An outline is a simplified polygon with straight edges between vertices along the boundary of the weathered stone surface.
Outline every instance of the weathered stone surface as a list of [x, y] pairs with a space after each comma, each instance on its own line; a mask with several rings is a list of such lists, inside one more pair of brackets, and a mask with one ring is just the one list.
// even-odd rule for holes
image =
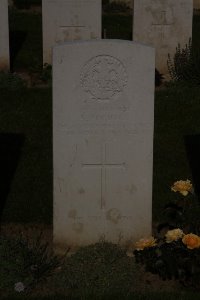
[[68, 43], [55, 46], [53, 60], [53, 133], [54, 155], [54, 241], [58, 247], [69, 245], [74, 247], [97, 242], [102, 238], [115, 243], [119, 242], [123, 244], [151, 234], [152, 192], [153, 139], [154, 107], [154, 72], [155, 64], [154, 49], [134, 42], [114, 40], [102, 40]]
[[168, 54], [169, 52], [172, 58], [179, 43], [183, 48], [187, 44], [192, 35], [193, 0], [145, 0], [134, 0], [134, 20], [133, 37], [134, 41], [142, 42], [154, 46], [156, 49], [156, 69], [163, 74], [168, 74], [167, 64]]
[[9, 54], [9, 36], [8, 17], [8, 1], [6, 0], [1, 0], [0, 3], [0, 70], [6, 71], [9, 70], [10, 63]]
[[43, 62], [51, 64], [52, 62], [52, 47], [57, 43], [66, 41], [81, 40], [85, 40], [96, 39], [101, 38], [101, 0], [42, 0], [43, 26]]

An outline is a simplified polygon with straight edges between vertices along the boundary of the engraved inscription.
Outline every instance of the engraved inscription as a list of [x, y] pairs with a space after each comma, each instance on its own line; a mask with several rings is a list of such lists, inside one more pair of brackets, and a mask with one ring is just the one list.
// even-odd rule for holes
[[72, 25], [70, 26], [60, 26], [57, 31], [56, 36], [56, 42], [62, 42], [72, 40], [77, 40], [81, 39], [81, 34], [82, 36], [83, 31], [85, 28], [85, 26]]
[[92, 96], [93, 99], [106, 100], [112, 99], [120, 94], [123, 90], [127, 83], [127, 75], [126, 70], [122, 62], [116, 58], [108, 55], [99, 55], [91, 59], [83, 66], [81, 74], [81, 85], [84, 91]]
[[87, 112], [83, 112], [81, 115], [81, 119], [85, 121], [103, 121], [119, 121], [124, 120], [125, 122], [126, 115], [123, 113], [103, 113]]
[[100, 123], [95, 122], [81, 123], [76, 124], [69, 127], [65, 127], [65, 124], [61, 125], [61, 130], [65, 132], [66, 134], [70, 135], [81, 134], [98, 135], [105, 134], [103, 135], [113, 134], [134, 135], [136, 135], [142, 132], [151, 132], [152, 128], [151, 124], [147, 123], [140, 123], [134, 124], [130, 122], [124, 122], [122, 119], [122, 122], [118, 124], [114, 124], [113, 122], [109, 123], [107, 121]]

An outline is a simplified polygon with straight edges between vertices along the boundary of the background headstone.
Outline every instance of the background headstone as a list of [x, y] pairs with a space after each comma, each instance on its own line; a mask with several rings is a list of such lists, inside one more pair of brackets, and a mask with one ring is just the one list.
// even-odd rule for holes
[[200, 0], [193, 0], [194, 9], [196, 9], [200, 10]]
[[172, 58], [179, 43], [183, 49], [192, 36], [192, 28], [193, 6], [193, 0], [134, 0], [134, 16], [133, 37], [134, 41], [142, 42], [154, 46], [156, 49], [156, 67], [159, 72], [163, 74], [168, 74], [167, 61], [169, 52]]
[[79, 40], [85, 40], [96, 39], [101, 38], [101, 0], [43, 0], [42, 3], [43, 25], [43, 63], [52, 63], [52, 47], [57, 43], [66, 41]]
[[6, 71], [9, 70], [9, 64], [10, 66], [9, 57], [9, 34], [8, 15], [8, 1], [6, 0], [1, 0], [0, 3], [0, 70]]
[[68, 43], [55, 46], [53, 60], [53, 120], [54, 166], [54, 240], [58, 248], [64, 245], [76, 246], [85, 245], [97, 242], [102, 238], [115, 243], [125, 244], [129, 242], [151, 234], [153, 141], [154, 105], [154, 80], [155, 60], [153, 48], [132, 42], [115, 40], [102, 40]]

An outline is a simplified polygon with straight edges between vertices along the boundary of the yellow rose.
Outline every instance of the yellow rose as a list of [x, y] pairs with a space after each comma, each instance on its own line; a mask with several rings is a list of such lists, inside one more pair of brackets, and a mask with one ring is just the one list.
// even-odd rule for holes
[[190, 233], [191, 234], [187, 234], [183, 237], [182, 242], [188, 247], [186, 248], [192, 249], [196, 248], [200, 248], [200, 237], [194, 234]]
[[176, 241], [181, 238], [182, 238], [184, 234], [182, 230], [178, 228], [176, 229], [170, 230], [166, 233], [165, 238], [166, 236], [166, 242], [169, 243], [175, 241]]
[[187, 179], [186, 181], [180, 180], [181, 181], [176, 181], [171, 188], [172, 191], [176, 192], [180, 192], [183, 196], [187, 196], [190, 191], [191, 193], [192, 187], [192, 183], [191, 185], [190, 180]]
[[146, 248], [153, 247], [157, 245], [156, 243], [156, 239], [153, 238], [155, 237], [149, 237], [151, 238], [141, 239], [137, 242], [135, 244], [135, 249], [138, 250], [144, 250], [144, 248]]

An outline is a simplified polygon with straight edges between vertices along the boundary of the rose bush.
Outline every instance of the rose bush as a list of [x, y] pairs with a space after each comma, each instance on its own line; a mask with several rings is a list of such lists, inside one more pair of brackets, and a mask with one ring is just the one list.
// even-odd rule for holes
[[[163, 279], [176, 279], [185, 286], [193, 287], [196, 289], [200, 289], [200, 220], [200, 207], [198, 199], [195, 196], [191, 182], [189, 179], [177, 181], [171, 186], [171, 191], [180, 193], [185, 198], [177, 199], [166, 206], [164, 212], [167, 210], [169, 221], [159, 225], [157, 229], [158, 236], [146, 238], [142, 238], [137, 242], [135, 243], [134, 252], [136, 262], [144, 265], [146, 270], [158, 275]], [[172, 213], [172, 218], [170, 214], [170, 213]]]
[[158, 232], [169, 229], [180, 228], [185, 232], [192, 233], [199, 235], [200, 233], [200, 206], [199, 199], [196, 197], [193, 186], [190, 180], [180, 180], [173, 183], [171, 187], [171, 191], [175, 192], [174, 197], [163, 209], [163, 223], [158, 225]]
[[[168, 231], [164, 239], [157, 239], [157, 243], [152, 244], [147, 242], [144, 247], [138, 247], [138, 243], [141, 244], [141, 240], [135, 244], [135, 248], [134, 253], [136, 262], [141, 264], [145, 266], [146, 271], [152, 272], [153, 274], [157, 274], [163, 279], [175, 279], [179, 281], [185, 286], [191, 286], [197, 289], [200, 289], [200, 237], [192, 233], [188, 234], [184, 234], [180, 228]], [[151, 237], [150, 240], [156, 240], [155, 238]]]

